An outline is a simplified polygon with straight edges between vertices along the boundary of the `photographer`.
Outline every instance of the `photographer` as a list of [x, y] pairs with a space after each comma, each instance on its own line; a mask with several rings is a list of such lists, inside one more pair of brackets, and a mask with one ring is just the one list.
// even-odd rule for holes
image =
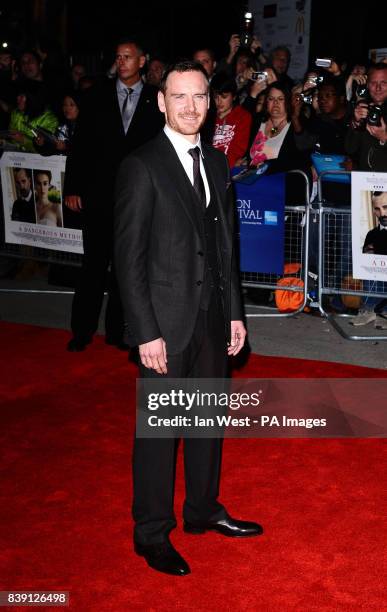
[[346, 90], [347, 100], [355, 103], [359, 100], [357, 99], [362, 96], [363, 89], [366, 88], [367, 80], [367, 69], [365, 64], [355, 64], [352, 69], [346, 81]]
[[[386, 128], [387, 120], [387, 65], [383, 63], [377, 63], [370, 67], [367, 80], [368, 86], [369, 102], [361, 100], [355, 107], [353, 119], [347, 134], [345, 143], [347, 152], [357, 160], [357, 170], [365, 171], [387, 172], [387, 132]], [[372, 323], [378, 329], [385, 329], [387, 325], [381, 322], [382, 318], [378, 316], [383, 312], [386, 300], [381, 300], [371, 294], [384, 292], [384, 284], [379, 281], [363, 281], [363, 289], [369, 293], [364, 299], [358, 314], [351, 322], [353, 326], [362, 326]]]
[[230, 76], [234, 77], [238, 80], [242, 80], [242, 74], [247, 68], [254, 67], [255, 70], [257, 66], [266, 65], [266, 57], [263, 55], [260, 41], [254, 36], [247, 38], [242, 31], [242, 34], [234, 34], [230, 37], [229, 44], [229, 52], [227, 56], [219, 61], [217, 65], [217, 73], [226, 73]]
[[369, 102], [365, 100], [360, 100], [354, 110], [353, 118], [345, 140], [346, 151], [357, 163], [357, 169], [363, 171], [373, 170], [374, 171], [387, 172], [387, 132], [386, 128], [387, 116], [387, 65], [383, 63], [373, 64], [369, 70], [367, 79], [368, 85]]
[[[298, 150], [314, 152], [317, 148], [321, 153], [332, 154], [345, 154], [345, 149], [344, 145], [346, 132], [350, 118], [345, 98], [345, 92], [338, 81], [326, 78], [317, 88], [317, 97], [320, 113], [301, 122], [301, 113], [307, 97], [304, 93], [292, 98], [292, 121]], [[312, 104], [312, 94], [310, 94], [310, 104]]]
[[[274, 70], [270, 68], [266, 68], [265, 71], [255, 72], [251, 69], [248, 75], [250, 83], [248, 90], [248, 93], [241, 105], [253, 115], [253, 118], [256, 113], [262, 112], [262, 105], [264, 102], [266, 95], [267, 88], [273, 83], [278, 81], [277, 75], [275, 74]], [[263, 99], [260, 105], [258, 100]]]

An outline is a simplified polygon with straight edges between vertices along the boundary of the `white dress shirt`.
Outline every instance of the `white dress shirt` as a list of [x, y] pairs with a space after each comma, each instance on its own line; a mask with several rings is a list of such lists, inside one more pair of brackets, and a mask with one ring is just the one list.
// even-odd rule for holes
[[165, 125], [164, 132], [171, 142], [186, 173], [192, 185], [193, 185], [193, 158], [188, 152], [191, 148], [199, 147], [201, 153], [200, 158], [200, 172], [204, 183], [206, 198], [206, 205], [208, 206], [210, 199], [210, 190], [203, 163], [203, 156], [200, 139], [200, 134], [195, 144], [190, 143], [184, 136], [170, 128], [169, 126]]

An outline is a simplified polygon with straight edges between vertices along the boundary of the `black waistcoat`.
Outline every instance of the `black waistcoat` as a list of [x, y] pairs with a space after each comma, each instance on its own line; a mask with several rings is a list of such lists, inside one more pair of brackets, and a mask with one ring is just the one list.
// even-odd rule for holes
[[[204, 213], [199, 202], [195, 210], [201, 231], [204, 248], [203, 257], [205, 258], [204, 265], [204, 276], [202, 284], [202, 291], [201, 295], [200, 308], [207, 311], [213, 290], [219, 291], [221, 271], [221, 267], [219, 257], [219, 251], [217, 225], [218, 221], [216, 198], [211, 181], [207, 175], [210, 192], [210, 201]], [[195, 192], [195, 200], [197, 198]]]

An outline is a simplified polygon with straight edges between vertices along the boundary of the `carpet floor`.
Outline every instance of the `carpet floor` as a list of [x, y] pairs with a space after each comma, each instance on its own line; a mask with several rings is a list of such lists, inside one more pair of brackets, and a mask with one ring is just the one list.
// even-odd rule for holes
[[[125, 354], [105, 345], [100, 337], [84, 353], [72, 354], [65, 351], [68, 332], [25, 325], [0, 323], [2, 381], [0, 385], [1, 411], [0, 449], [1, 455], [0, 523], [1, 529], [0, 590], [65, 590], [70, 592], [70, 609], [77, 612], [149, 610], [248, 611], [326, 611], [387, 610], [385, 591], [386, 562], [385, 547], [385, 440], [371, 439], [281, 439], [227, 439], [224, 444], [221, 500], [234, 517], [260, 521], [265, 527], [264, 537], [235, 540], [211, 533], [195, 537], [181, 532], [181, 510], [184, 492], [182, 466], [178, 464], [175, 503], [178, 526], [170, 538], [192, 567], [192, 574], [184, 578], [167, 576], [148, 569], [144, 561], [132, 552], [131, 491], [131, 445], [134, 427], [135, 366], [128, 362]], [[382, 377], [385, 371], [321, 362], [251, 355], [235, 374], [245, 377], [359, 377]]]

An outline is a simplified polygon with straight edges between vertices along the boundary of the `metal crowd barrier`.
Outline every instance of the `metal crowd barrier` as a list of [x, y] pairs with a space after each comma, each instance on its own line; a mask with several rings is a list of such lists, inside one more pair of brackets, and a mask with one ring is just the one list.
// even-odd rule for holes
[[[310, 207], [310, 197], [309, 181], [306, 174], [300, 170], [292, 170], [287, 174], [298, 174], [304, 179], [305, 197], [304, 204], [297, 206], [285, 206], [285, 234], [284, 257], [285, 263], [301, 263], [299, 272], [290, 275], [303, 281], [303, 289], [297, 284], [286, 286], [286, 290], [302, 293], [304, 299], [298, 309], [289, 313], [281, 313], [274, 307], [251, 304], [245, 304], [246, 309], [268, 310], [272, 312], [246, 312], [246, 316], [251, 318], [258, 317], [291, 317], [303, 311], [307, 302], [308, 282], [309, 217]], [[277, 283], [284, 276], [279, 274], [252, 272], [241, 272], [241, 282], [243, 288], [264, 289], [275, 291], [278, 287]]]
[[[363, 298], [371, 294], [364, 290], [362, 281], [352, 278], [352, 247], [351, 214], [350, 201], [347, 208], [335, 206], [333, 202], [325, 202], [323, 196], [323, 184], [325, 174], [350, 175], [350, 172], [338, 171], [328, 171], [321, 173], [318, 182], [318, 201], [314, 204], [318, 205], [319, 221], [319, 267], [318, 278], [319, 306], [320, 311], [340, 334], [344, 338], [348, 340], [363, 341], [367, 340], [380, 341], [387, 340], [387, 331], [383, 333], [376, 329], [373, 335], [367, 334], [367, 326], [358, 328], [350, 325], [353, 316], [346, 314], [334, 313], [326, 311], [324, 296], [354, 296]], [[377, 281], [378, 292], [372, 292], [372, 297], [383, 299], [387, 298], [387, 282]], [[364, 334], [358, 332], [364, 330]]]

